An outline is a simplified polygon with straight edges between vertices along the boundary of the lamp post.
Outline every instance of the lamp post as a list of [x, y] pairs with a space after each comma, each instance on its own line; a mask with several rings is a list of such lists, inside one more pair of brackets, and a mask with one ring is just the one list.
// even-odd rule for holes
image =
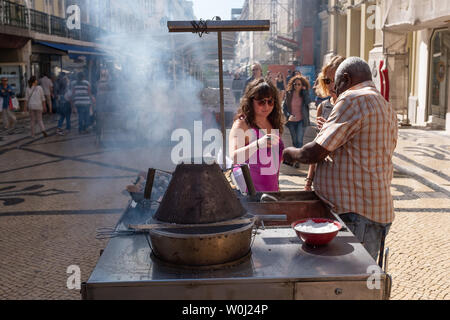
[[225, 150], [226, 146], [226, 136], [225, 121], [224, 100], [223, 75], [222, 35], [222, 32], [239, 32], [262, 31], [270, 31], [270, 20], [223, 20], [217, 19], [219, 20], [205, 21], [202, 20], [198, 21], [168, 21], [167, 25], [170, 33], [181, 32], [199, 33], [200, 37], [204, 33], [217, 32], [218, 36], [218, 49], [219, 71], [220, 101], [221, 128], [223, 140], [223, 168], [226, 169], [226, 154]]

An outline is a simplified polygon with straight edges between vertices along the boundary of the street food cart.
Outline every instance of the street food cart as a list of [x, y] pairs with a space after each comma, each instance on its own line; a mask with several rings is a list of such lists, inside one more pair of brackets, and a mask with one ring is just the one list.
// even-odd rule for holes
[[[129, 189], [133, 199], [115, 227], [110, 230], [99, 230], [98, 236], [111, 238], [87, 282], [82, 284], [82, 298], [86, 300], [109, 299], [204, 300], [293, 300], [316, 299], [358, 299], [373, 300], [390, 299], [391, 277], [383, 271], [340, 219], [330, 211], [314, 193], [306, 192], [279, 193], [264, 195], [256, 193], [247, 167], [242, 167], [249, 195], [243, 196], [232, 189], [224, 174], [226, 160], [223, 152], [223, 169], [214, 163], [191, 161], [179, 165], [168, 180], [157, 170], [149, 169], [144, 190]], [[221, 32], [254, 31], [267, 31], [270, 25], [270, 21], [220, 21], [168, 22], [169, 32], [218, 32], [221, 122], [224, 145], [226, 145], [221, 44]], [[305, 244], [288, 224], [303, 218], [327, 218], [339, 222], [344, 226], [333, 241], [326, 246], [314, 247]]]
[[[258, 195], [254, 197], [238, 197], [232, 190], [228, 190], [220, 177], [213, 172], [222, 172], [218, 166], [207, 166], [206, 172], [203, 165], [179, 165], [162, 200], [158, 203], [154, 200], [140, 205], [133, 202], [127, 208], [114, 229], [108, 234], [111, 238], [87, 282], [82, 284], [82, 298], [87, 300], [106, 299], [211, 300], [293, 300], [316, 299], [354, 299], [375, 300], [390, 299], [391, 278], [377, 264], [352, 233], [345, 228], [345, 224], [324, 205], [312, 192], [295, 192], [272, 194], [280, 201], [263, 203]], [[318, 247], [310, 247], [297, 237], [289, 222], [304, 217], [326, 217], [340, 221], [344, 227], [329, 245]], [[231, 220], [244, 219], [233, 224], [226, 220], [220, 222], [206, 232], [201, 231], [202, 224], [193, 225], [172, 224], [177, 230], [168, 229], [138, 232], [135, 226], [144, 225], [170, 217], [170, 210], [179, 210], [177, 217], [212, 217], [211, 212], [226, 219], [232, 216]], [[264, 221], [264, 216], [279, 214], [287, 216], [287, 221], [262, 223], [254, 226], [245, 241], [234, 238], [237, 233], [244, 238], [248, 214], [258, 215]], [[216, 260], [211, 263], [210, 258], [221, 258], [242, 243], [245, 251], [226, 260]], [[229, 215], [229, 209], [236, 204], [236, 198], [240, 204], [233, 211], [238, 212], [243, 208], [243, 218], [238, 214]], [[185, 183], [187, 178], [196, 180], [191, 185], [198, 185], [198, 189], [189, 187]], [[184, 172], [192, 168], [196, 175], [189, 176]], [[208, 190], [208, 182], [216, 184], [216, 189]], [[151, 198], [157, 200], [161, 196], [154, 191]], [[160, 235], [166, 235], [165, 243], [160, 242]], [[195, 208], [187, 205], [192, 201], [197, 201]], [[215, 177], [206, 183], [201, 182], [212, 176]], [[211, 221], [206, 221], [205, 225], [211, 226]], [[198, 259], [186, 262], [191, 257]], [[180, 246], [176, 241], [184, 241]]]

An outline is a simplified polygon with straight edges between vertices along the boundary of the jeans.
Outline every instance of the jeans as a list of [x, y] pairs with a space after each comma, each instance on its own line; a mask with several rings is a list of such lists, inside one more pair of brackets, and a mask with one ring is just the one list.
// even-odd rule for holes
[[77, 106], [78, 117], [79, 129], [79, 133], [85, 132], [87, 130], [89, 122], [90, 110], [90, 106]]
[[69, 102], [60, 102], [59, 106], [58, 107], [58, 111], [60, 115], [60, 118], [58, 124], [58, 129], [62, 129], [65, 119], [66, 121], [66, 130], [71, 130], [71, 118], [72, 110]]
[[296, 148], [301, 148], [303, 147], [304, 133], [305, 131], [303, 125], [303, 119], [302, 121], [296, 122], [288, 122], [286, 126], [289, 130], [292, 138], [293, 146]]
[[358, 214], [354, 213], [346, 213], [339, 216], [349, 229], [358, 239], [373, 258], [376, 262], [380, 252], [381, 244], [383, 236], [383, 231], [387, 237], [387, 235], [393, 223], [383, 224], [372, 221]]

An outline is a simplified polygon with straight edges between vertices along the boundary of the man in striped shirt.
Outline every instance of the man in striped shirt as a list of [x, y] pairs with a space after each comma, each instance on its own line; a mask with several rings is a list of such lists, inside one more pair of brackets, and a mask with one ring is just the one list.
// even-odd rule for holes
[[393, 201], [390, 188], [393, 175], [392, 157], [397, 144], [398, 132], [397, 116], [391, 106], [382, 96], [376, 88], [373, 82], [370, 68], [364, 60], [352, 56], [342, 63], [336, 73], [336, 91], [338, 99], [331, 115], [314, 141], [301, 149], [290, 148], [284, 152], [285, 161], [295, 160], [307, 164], [318, 163], [313, 185], [318, 196], [331, 207], [332, 211], [338, 214], [375, 260], [377, 258], [382, 240], [387, 234], [394, 219]]
[[77, 110], [79, 122], [79, 134], [85, 134], [89, 133], [88, 130], [91, 104], [96, 102], [91, 92], [91, 88], [90, 83], [86, 80], [83, 72], [79, 72], [77, 76], [77, 81], [72, 82], [71, 87], [72, 93], [71, 100], [72, 104]]

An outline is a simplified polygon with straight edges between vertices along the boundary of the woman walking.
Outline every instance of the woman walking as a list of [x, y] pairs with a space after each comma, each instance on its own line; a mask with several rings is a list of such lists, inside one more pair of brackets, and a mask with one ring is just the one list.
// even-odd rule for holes
[[310, 86], [308, 80], [302, 76], [297, 75], [291, 79], [288, 85], [287, 90], [286, 98], [283, 104], [283, 111], [288, 121], [287, 126], [290, 131], [294, 147], [299, 148], [303, 147], [303, 142], [305, 130], [310, 124], [310, 111], [309, 106], [311, 102], [309, 91]]
[[48, 137], [42, 118], [42, 113], [45, 108], [46, 99], [44, 93], [43, 89], [38, 85], [38, 81], [36, 77], [32, 76], [28, 82], [28, 86], [26, 90], [25, 105], [25, 112], [29, 111], [31, 122], [31, 137], [34, 138], [35, 136], [35, 124], [39, 125], [39, 126], [44, 137]]
[[284, 145], [280, 137], [282, 136], [284, 122], [277, 89], [272, 83], [263, 79], [253, 81], [249, 84], [245, 94], [241, 101], [241, 105], [230, 133], [230, 154], [234, 164], [249, 164], [250, 173], [254, 183], [255, 188], [257, 192], [279, 192], [279, 173]]

